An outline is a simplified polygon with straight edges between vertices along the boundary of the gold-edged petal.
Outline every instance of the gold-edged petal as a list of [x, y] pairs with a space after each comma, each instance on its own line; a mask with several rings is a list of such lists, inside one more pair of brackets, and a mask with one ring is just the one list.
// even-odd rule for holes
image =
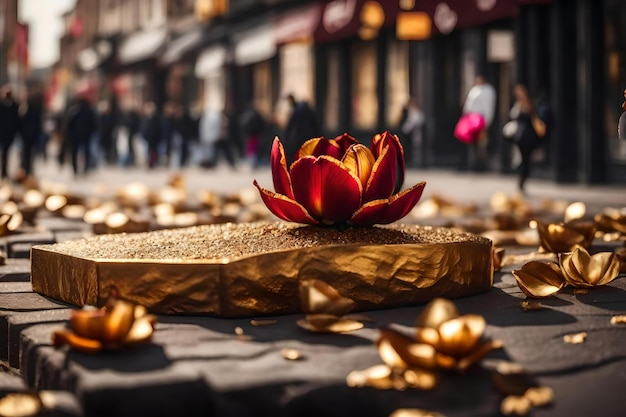
[[387, 199], [393, 194], [396, 184], [397, 171], [396, 166], [397, 163], [396, 150], [392, 147], [388, 145], [383, 148], [381, 152], [377, 157], [368, 180], [364, 184], [365, 187], [363, 199], [363, 203], [370, 201], [381, 199]]
[[341, 159], [344, 151], [343, 151], [338, 143], [334, 140], [330, 140], [323, 137], [316, 137], [308, 140], [301, 145], [296, 155], [296, 159], [298, 159], [307, 156], [311, 156], [318, 157], [324, 155], [332, 157], [339, 160]]
[[558, 265], [552, 262], [532, 261], [523, 265], [521, 269], [512, 272], [521, 290], [528, 296], [538, 298], [547, 297], [556, 294], [567, 284]]
[[290, 176], [287, 165], [287, 160], [284, 148], [278, 137], [275, 137], [272, 146], [270, 158], [270, 164], [275, 192], [284, 195], [293, 200], [294, 199]]
[[295, 200], [301, 204], [311, 216], [317, 219], [321, 222], [330, 224], [347, 221], [357, 211], [361, 204], [362, 186], [360, 180], [353, 174], [339, 161], [331, 157], [323, 155], [317, 158], [309, 156], [299, 159], [292, 164], [291, 169], [292, 186], [294, 191]]
[[349, 147], [354, 144], [358, 143], [358, 142], [355, 138], [350, 135], [346, 133], [342, 133], [344, 134], [338, 136], [333, 139], [336, 144], [338, 145], [341, 150], [342, 154], [346, 152]]
[[369, 148], [362, 144], [353, 144], [345, 153], [342, 160], [343, 165], [359, 179], [363, 185], [367, 184], [373, 169], [375, 162], [376, 162], [374, 156]]
[[256, 186], [265, 205], [272, 213], [283, 220], [306, 224], [318, 224], [319, 222], [311, 216], [301, 204], [294, 200], [290, 199], [284, 195], [276, 193], [259, 186], [256, 180], [252, 183]]
[[388, 224], [400, 219], [410, 212], [419, 201], [422, 195], [426, 182], [420, 182], [412, 187], [392, 196], [387, 200], [375, 200], [366, 203], [357, 210], [350, 220], [352, 224], [366, 226], [376, 224]]
[[386, 131], [381, 134], [376, 134], [372, 141], [371, 148], [377, 159], [386, 145], [389, 145], [395, 149], [397, 165], [397, 175], [396, 182], [398, 185], [398, 190], [404, 182], [405, 165], [404, 150], [397, 135], [393, 135], [388, 131]]

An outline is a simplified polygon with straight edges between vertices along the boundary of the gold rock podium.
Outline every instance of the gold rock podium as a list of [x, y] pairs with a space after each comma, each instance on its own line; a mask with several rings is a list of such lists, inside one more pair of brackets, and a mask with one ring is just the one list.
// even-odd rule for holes
[[116, 287], [122, 298], [144, 305], [154, 314], [204, 314], [222, 317], [248, 317], [302, 312], [298, 290], [300, 280], [312, 278], [325, 281], [346, 297], [356, 301], [355, 312], [424, 303], [436, 297], [456, 298], [488, 291], [493, 283], [492, 246], [491, 240], [454, 229], [395, 224], [387, 226], [341, 230], [279, 222], [203, 226], [132, 234], [112, 234], [48, 245], [33, 246], [31, 253], [31, 279], [33, 290], [46, 296], [78, 306], [91, 305], [101, 306], [106, 300], [112, 287]]

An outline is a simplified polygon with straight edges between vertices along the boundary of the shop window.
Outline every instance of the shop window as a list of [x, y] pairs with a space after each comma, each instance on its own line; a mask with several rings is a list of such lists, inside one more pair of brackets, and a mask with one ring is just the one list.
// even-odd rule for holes
[[224, 84], [225, 84], [224, 72], [221, 70], [217, 70], [206, 75], [204, 79], [204, 96], [202, 101], [204, 104], [204, 108], [208, 108], [220, 111], [224, 108], [225, 100]]
[[277, 118], [280, 124], [285, 124], [291, 109], [283, 98], [292, 93], [296, 99], [300, 101], [307, 101], [312, 107], [314, 104], [314, 59], [311, 44], [307, 42], [289, 43], [281, 47], [279, 52], [280, 62], [280, 99], [277, 108]]
[[407, 101], [410, 95], [409, 76], [409, 43], [394, 40], [389, 43], [388, 56], [386, 63], [387, 67], [387, 95], [385, 103], [385, 121], [388, 127], [396, 127], [401, 117], [402, 108]]
[[271, 63], [269, 60], [255, 64], [253, 67], [253, 94], [254, 104], [258, 111], [265, 116], [272, 114], [272, 105], [273, 101], [272, 99], [273, 83]]
[[374, 42], [360, 42], [353, 45], [351, 51], [352, 70], [351, 101], [352, 119], [354, 127], [358, 129], [375, 129], [377, 124], [378, 104], [378, 99], [376, 90], [377, 74], [376, 50]]
[[332, 50], [328, 55], [327, 61], [328, 63], [328, 69], [326, 95], [325, 112], [324, 118], [325, 122], [325, 128], [331, 131], [335, 131], [339, 130], [339, 89], [339, 58], [337, 50]]

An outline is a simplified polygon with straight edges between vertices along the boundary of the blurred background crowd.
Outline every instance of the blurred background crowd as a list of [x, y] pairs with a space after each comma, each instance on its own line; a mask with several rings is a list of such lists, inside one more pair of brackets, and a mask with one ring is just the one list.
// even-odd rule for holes
[[[626, 181], [626, 142], [616, 138], [626, 76], [626, 4], [621, 0], [61, 0], [3, 0], [0, 4], [0, 84], [4, 85], [0, 116], [3, 159], [12, 151], [20, 155], [19, 172], [7, 172], [6, 158], [2, 163], [2, 177], [33, 174], [33, 157], [54, 158], [80, 176], [97, 166], [113, 165], [181, 168], [192, 164], [210, 169], [222, 161], [235, 169], [243, 163], [255, 168], [268, 162], [272, 137], [279, 134], [290, 154], [306, 139], [321, 135], [331, 137], [347, 132], [365, 142], [386, 128], [399, 135], [405, 147], [408, 166], [510, 173], [521, 167], [520, 189], [528, 174], [561, 182], [601, 183]], [[501, 132], [524, 90], [526, 107], [533, 114], [541, 108], [545, 130], [535, 144], [525, 150]], [[489, 85], [487, 127], [472, 147], [455, 139], [453, 128], [475, 97], [477, 84]], [[43, 38], [54, 55], [46, 61], [35, 56]]]

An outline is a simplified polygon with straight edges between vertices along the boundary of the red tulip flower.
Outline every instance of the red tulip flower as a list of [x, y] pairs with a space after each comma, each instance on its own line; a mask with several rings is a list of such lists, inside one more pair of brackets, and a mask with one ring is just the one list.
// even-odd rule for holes
[[388, 224], [405, 216], [418, 203], [426, 183], [422, 182], [394, 195], [397, 178], [401, 184], [404, 177], [404, 153], [398, 138], [387, 131], [374, 137], [370, 149], [346, 133], [334, 139], [314, 138], [304, 143], [297, 152], [294, 163], [288, 168], [284, 148], [278, 137], [274, 140], [271, 152], [271, 167], [275, 192], [262, 188], [254, 180], [254, 185], [259, 189], [262, 199], [271, 212], [283, 220], [307, 224], [344, 225], [370, 226], [376, 224]]

